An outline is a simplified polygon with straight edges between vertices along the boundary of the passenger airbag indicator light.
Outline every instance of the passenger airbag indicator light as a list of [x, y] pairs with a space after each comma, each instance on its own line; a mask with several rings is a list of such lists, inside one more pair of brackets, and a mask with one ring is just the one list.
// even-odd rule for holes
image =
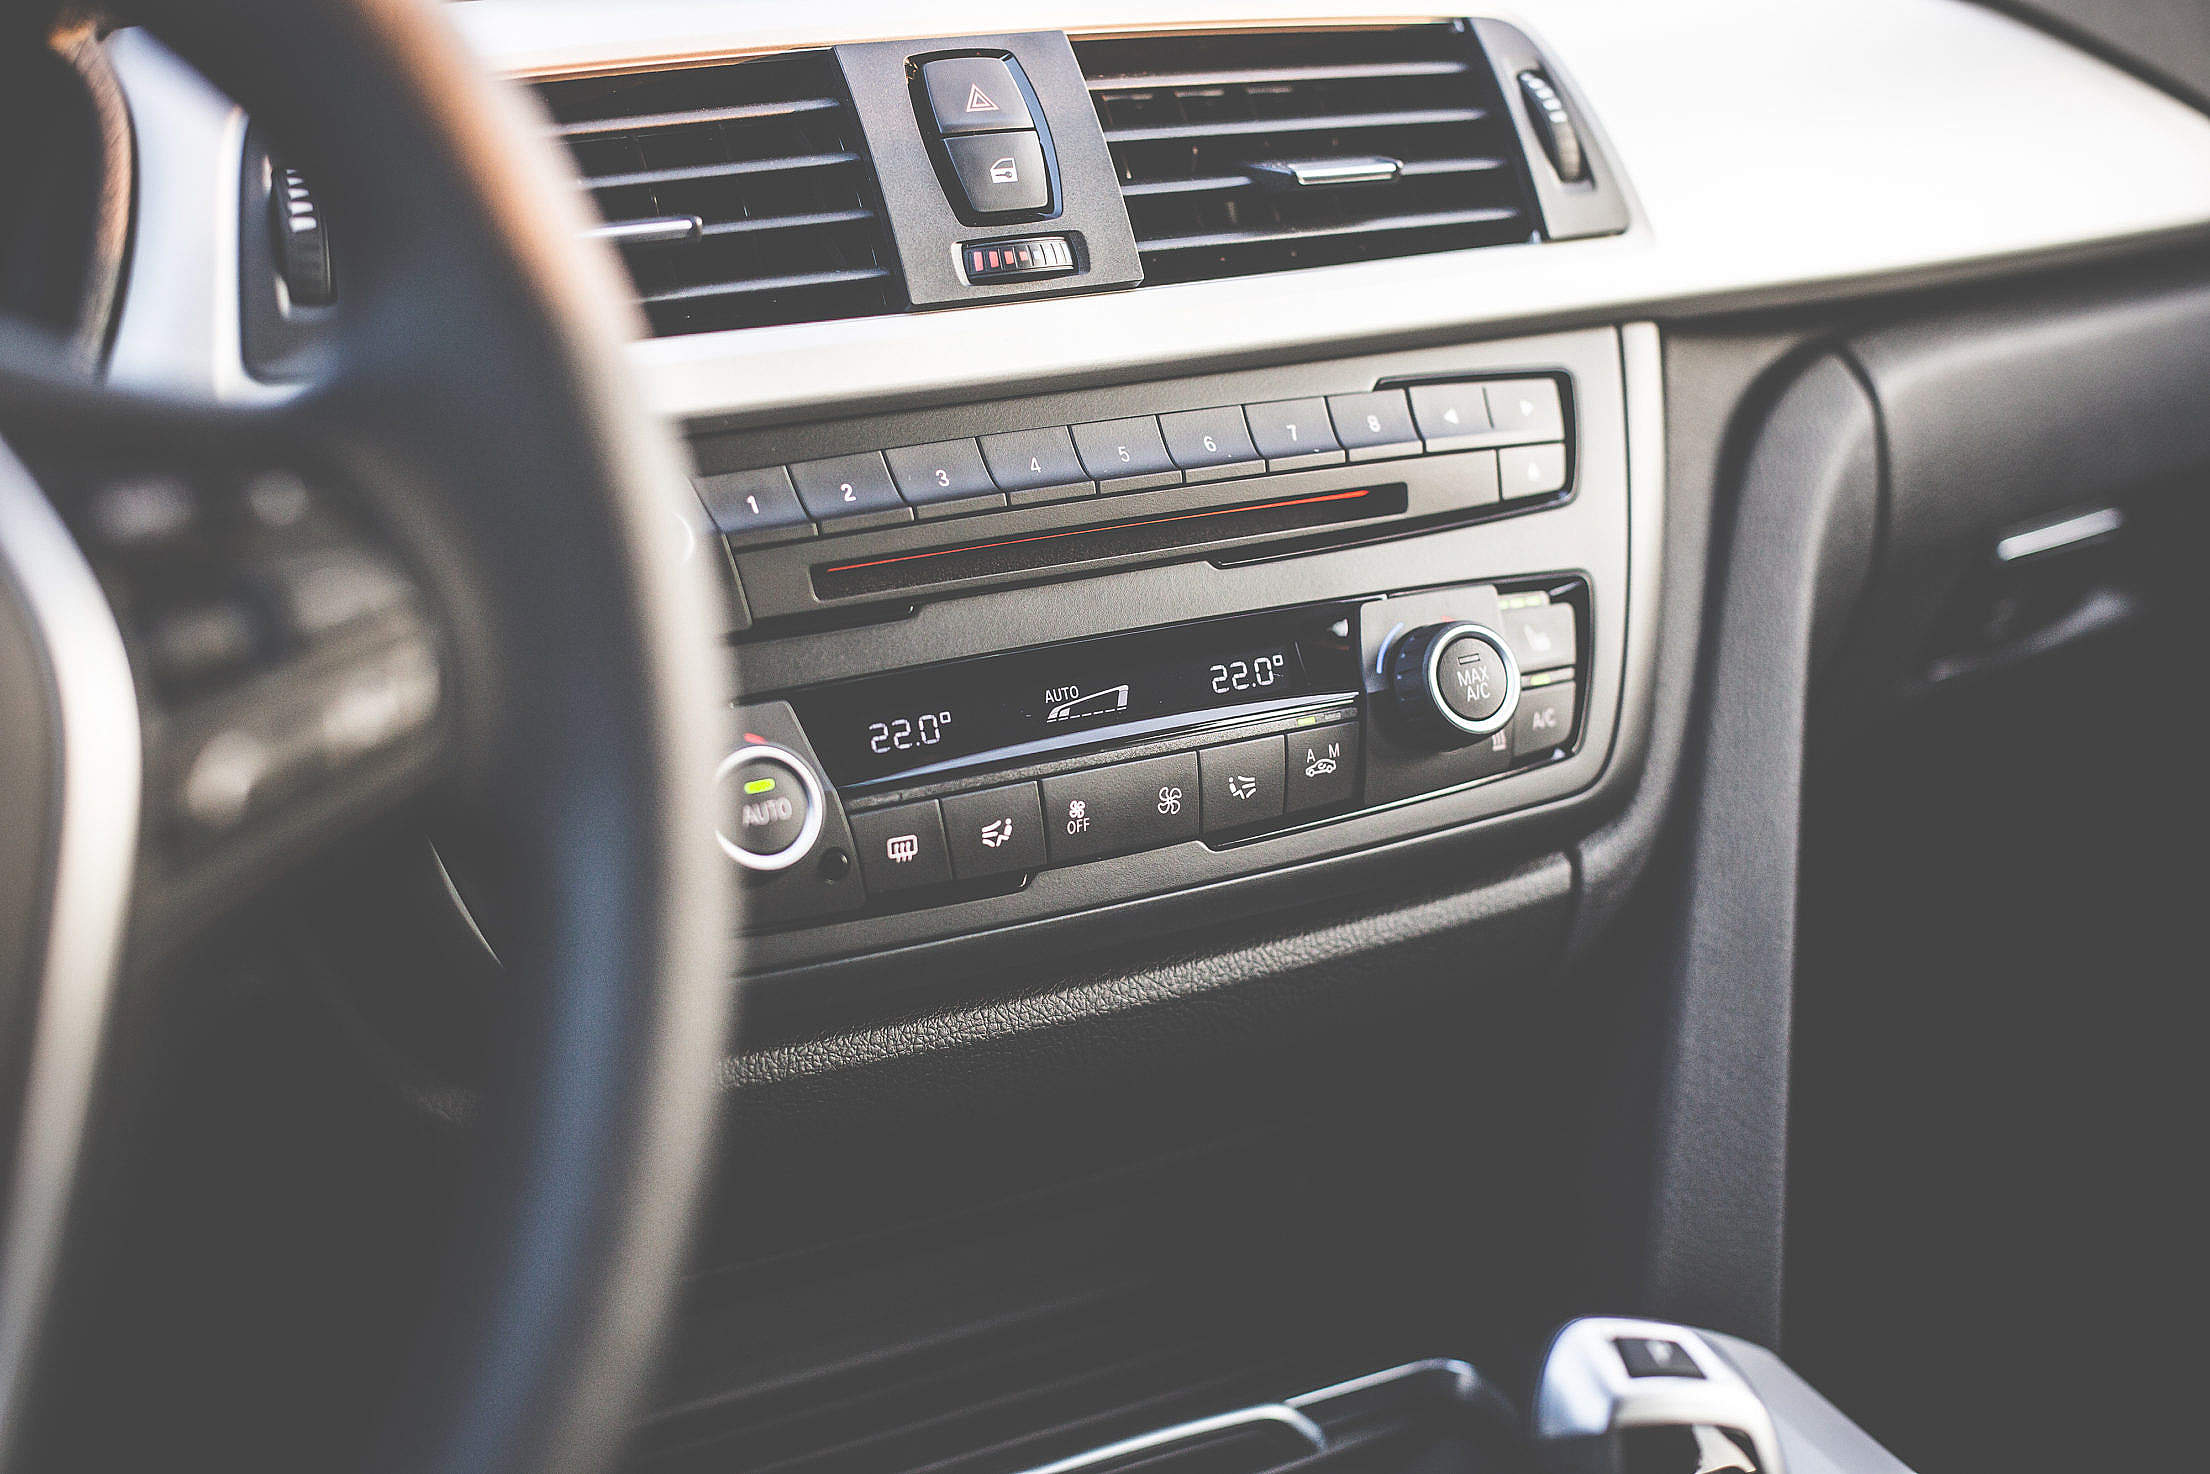
[[961, 247], [966, 279], [974, 284], [1055, 277], [1076, 273], [1079, 269], [1070, 239], [1064, 236], [1036, 237], [969, 243]]

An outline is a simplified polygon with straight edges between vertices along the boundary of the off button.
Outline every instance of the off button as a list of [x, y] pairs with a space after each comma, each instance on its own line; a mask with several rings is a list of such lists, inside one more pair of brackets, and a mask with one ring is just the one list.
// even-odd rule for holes
[[1197, 837], [1200, 829], [1199, 763], [1195, 753], [1183, 753], [1042, 779], [1046, 836], [1052, 863], [1063, 864], [1167, 845]]

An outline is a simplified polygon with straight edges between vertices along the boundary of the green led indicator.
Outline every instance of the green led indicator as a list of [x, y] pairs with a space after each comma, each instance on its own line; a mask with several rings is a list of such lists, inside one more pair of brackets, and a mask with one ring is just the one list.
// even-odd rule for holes
[[761, 778], [748, 781], [744, 786], [744, 792], [748, 795], [756, 795], [772, 791], [776, 786], [776, 781], [772, 778]]
[[1320, 718], [1316, 713], [1299, 717], [1297, 724], [1300, 728], [1319, 724]]

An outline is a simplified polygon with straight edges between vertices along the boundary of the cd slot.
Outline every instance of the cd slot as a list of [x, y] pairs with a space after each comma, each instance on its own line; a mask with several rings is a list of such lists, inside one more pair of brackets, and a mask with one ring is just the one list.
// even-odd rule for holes
[[812, 572], [814, 591], [824, 601], [923, 591], [944, 584], [989, 579], [1316, 528], [1401, 514], [1407, 506], [1407, 486], [1397, 483], [1278, 496], [1239, 505], [1150, 514], [1089, 527], [1054, 529], [990, 538], [948, 547], [817, 565]]

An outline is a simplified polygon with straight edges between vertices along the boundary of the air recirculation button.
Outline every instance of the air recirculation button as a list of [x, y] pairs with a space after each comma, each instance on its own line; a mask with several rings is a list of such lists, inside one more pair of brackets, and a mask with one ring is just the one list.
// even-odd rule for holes
[[1413, 735], [1439, 746], [1458, 746], [1503, 730], [1510, 722], [1518, 704], [1521, 677], [1503, 636], [1480, 625], [1459, 622], [1423, 627], [1404, 636], [1396, 644], [1391, 659], [1393, 697], [1397, 712]]

